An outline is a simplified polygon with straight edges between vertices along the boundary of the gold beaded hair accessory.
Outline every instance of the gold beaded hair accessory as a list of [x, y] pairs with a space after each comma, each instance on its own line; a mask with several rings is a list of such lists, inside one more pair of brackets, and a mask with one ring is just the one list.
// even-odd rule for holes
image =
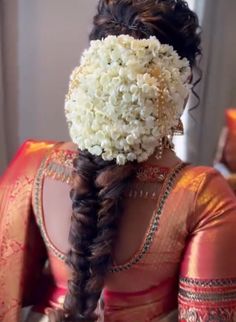
[[65, 104], [65, 111], [71, 137], [80, 150], [88, 150], [91, 154], [100, 156], [107, 161], [116, 160], [117, 164], [122, 165], [130, 161], [142, 162], [147, 160], [154, 152], [164, 137], [170, 136], [178, 124], [184, 108], [184, 103], [189, 94], [190, 86], [188, 80], [191, 74], [191, 70], [188, 60], [180, 57], [170, 45], [162, 45], [155, 36], [148, 39], [136, 39], [128, 35], [119, 36], [110, 36], [101, 40], [92, 41], [89, 48], [83, 54], [80, 66], [75, 68], [72, 74], [68, 93]]

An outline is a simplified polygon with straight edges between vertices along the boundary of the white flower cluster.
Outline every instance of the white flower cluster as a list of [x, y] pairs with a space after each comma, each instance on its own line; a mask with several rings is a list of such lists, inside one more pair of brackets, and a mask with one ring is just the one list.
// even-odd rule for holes
[[105, 160], [116, 160], [117, 164], [122, 165], [129, 161], [135, 161], [142, 162], [152, 155], [159, 143], [159, 139], [171, 134], [173, 128], [178, 125], [179, 120], [183, 112], [184, 103], [189, 93], [190, 86], [188, 82], [191, 72], [188, 60], [180, 58], [171, 46], [161, 44], [154, 36], [147, 39], [135, 39], [127, 34], [118, 36], [109, 36], [102, 40], [92, 41], [88, 50], [85, 51], [81, 59], [81, 64], [72, 72], [68, 94], [65, 103], [65, 111], [72, 140], [82, 150], [87, 149], [91, 154], [100, 156]]

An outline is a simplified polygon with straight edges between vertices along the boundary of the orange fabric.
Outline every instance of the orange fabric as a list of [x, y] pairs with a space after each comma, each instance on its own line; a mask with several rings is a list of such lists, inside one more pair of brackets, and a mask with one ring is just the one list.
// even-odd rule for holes
[[[236, 311], [236, 257], [231, 255], [231, 247], [236, 241], [236, 200], [234, 195], [223, 178], [212, 168], [187, 166], [180, 174], [167, 200], [161, 215], [158, 229], [156, 233], [151, 247], [140, 262], [129, 269], [121, 272], [108, 274], [103, 295], [104, 308], [100, 313], [105, 322], [144, 322], [157, 321], [179, 307], [179, 321], [203, 322], [212, 312], [217, 315], [222, 314], [227, 317], [221, 321], [235, 321], [231, 318]], [[57, 259], [54, 254], [49, 254], [50, 261], [57, 288], [66, 286], [68, 278], [66, 267], [61, 260]], [[219, 294], [222, 300], [217, 302]], [[178, 290], [180, 286], [180, 292], [178, 301]], [[206, 301], [204, 295], [211, 300]]]
[[[236, 200], [234, 195], [223, 178], [212, 168], [187, 166], [179, 175], [162, 211], [156, 232], [152, 241], [151, 247], [142, 259], [130, 268], [121, 272], [108, 274], [105, 287], [100, 305], [100, 321], [109, 322], [154, 322], [163, 317], [163, 321], [172, 321], [165, 317], [172, 311], [178, 308], [180, 322], [203, 322], [214, 319], [220, 321], [236, 321], [236, 258], [232, 253], [232, 246], [236, 241]], [[20, 246], [19, 256], [12, 251], [14, 259], [5, 255], [8, 265], [4, 264], [6, 269], [4, 278], [0, 277], [3, 294], [0, 288], [1, 301], [6, 299], [11, 308], [6, 319], [0, 320], [6, 322], [16, 322], [17, 310], [21, 303], [20, 284], [27, 288], [26, 283], [21, 279], [23, 268], [23, 254], [26, 236], [20, 232]], [[68, 282], [67, 266], [48, 249], [51, 269], [55, 282], [54, 288], [49, 299], [50, 306], [57, 307], [60, 303], [66, 291], [64, 287]], [[22, 228], [26, 232], [25, 226], [28, 222], [28, 216], [21, 212], [25, 220], [17, 223], [17, 235]], [[39, 164], [39, 159], [32, 153], [31, 158], [26, 152], [20, 155], [33, 163], [37, 161], [36, 169]], [[1, 203], [9, 204], [11, 194], [2, 195]], [[10, 279], [13, 275], [9, 273], [9, 267], [14, 267], [16, 273], [12, 283]], [[11, 238], [5, 229], [5, 238], [9, 238], [8, 245], [14, 245]], [[30, 197], [23, 199], [26, 204], [24, 209], [29, 209]], [[27, 166], [20, 172], [22, 179], [27, 172]], [[23, 195], [17, 194], [17, 200], [22, 200]], [[30, 196], [31, 186], [31, 180], [28, 189], [28, 196]], [[11, 207], [15, 209], [16, 205], [14, 200]], [[35, 172], [31, 169], [32, 179]], [[2, 308], [7, 312], [5, 303]], [[6, 280], [11, 290], [7, 289]], [[45, 150], [37, 156], [45, 154]], [[33, 259], [37, 261], [35, 252]], [[40, 267], [38, 262], [36, 268]]]
[[45, 155], [54, 145], [54, 143], [43, 142], [27, 141], [21, 148], [0, 181], [0, 322], [18, 322], [21, 305], [26, 304], [30, 304], [29, 301], [33, 299], [32, 289], [36, 289], [36, 284], [43, 266], [46, 253], [44, 247], [33, 218], [31, 208], [31, 200], [32, 186], [35, 174], [42, 159]]
[[236, 133], [236, 108], [228, 109], [226, 111], [226, 120], [227, 128], [228, 128], [230, 132]]
[[236, 257], [232, 251], [236, 241], [236, 207], [235, 196], [224, 179], [214, 170], [208, 170], [208, 173], [203, 176], [194, 201], [194, 210], [191, 217], [191, 228], [183, 259], [181, 263], [181, 273], [179, 297], [180, 321], [189, 321], [192, 315], [195, 317], [193, 321], [205, 321], [209, 319], [220, 321], [236, 321]]
[[[114, 296], [114, 300], [105, 301], [105, 321], [113, 322], [122, 321], [135, 321], [140, 322], [154, 320], [153, 311], [158, 317], [179, 306], [179, 321], [189, 321], [198, 322], [208, 321], [212, 315], [221, 317], [220, 321], [236, 321], [236, 257], [232, 255], [232, 247], [236, 242], [236, 198], [226, 182], [218, 172], [210, 168], [190, 166], [183, 171], [177, 182], [166, 203], [160, 220], [159, 227], [151, 248], [142, 261], [129, 270], [116, 274], [112, 274], [108, 277], [107, 286], [113, 293], [130, 292], [124, 296]], [[149, 289], [152, 300], [146, 300], [146, 295], [135, 296], [139, 289]], [[151, 286], [160, 287], [157, 299], [156, 295], [151, 296]], [[180, 288], [179, 301], [176, 294], [178, 289], [177, 282]]]

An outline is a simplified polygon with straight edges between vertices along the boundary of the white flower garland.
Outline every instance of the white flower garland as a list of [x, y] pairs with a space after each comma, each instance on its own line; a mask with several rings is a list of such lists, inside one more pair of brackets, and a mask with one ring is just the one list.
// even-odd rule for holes
[[135, 161], [142, 162], [148, 159], [154, 152], [159, 143], [159, 139], [171, 134], [173, 128], [178, 125], [179, 120], [183, 112], [184, 103], [189, 94], [190, 86], [188, 82], [191, 72], [188, 60], [180, 58], [176, 51], [170, 45], [162, 45], [155, 37], [139, 40], [127, 35], [109, 36], [102, 40], [92, 41], [88, 50], [85, 51], [82, 57], [80, 66], [75, 68], [71, 76], [69, 90], [65, 104], [65, 111], [71, 138], [80, 150], [88, 150], [91, 154], [100, 156], [105, 160], [116, 160], [117, 164], [122, 165], [129, 161]]

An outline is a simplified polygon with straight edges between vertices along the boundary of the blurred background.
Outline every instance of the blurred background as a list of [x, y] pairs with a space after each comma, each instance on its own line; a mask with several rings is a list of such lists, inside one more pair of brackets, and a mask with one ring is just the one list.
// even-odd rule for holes
[[[92, 18], [98, 0], [0, 0], [0, 175], [19, 147], [27, 139], [68, 140], [68, 133], [63, 111], [64, 97], [67, 90], [69, 76], [74, 66], [78, 64], [81, 53], [88, 45], [88, 35], [91, 28]], [[198, 164], [212, 164], [215, 155], [220, 133], [225, 121], [224, 116], [225, 108], [236, 107], [236, 0], [188, 0], [189, 6], [198, 13], [202, 27], [203, 49], [203, 56], [201, 63], [203, 74], [201, 83], [195, 88], [200, 98], [200, 105], [191, 112], [187, 111], [184, 116], [185, 136], [177, 139], [176, 144], [178, 154], [185, 160]], [[192, 108], [196, 102], [194, 98], [190, 98], [188, 110]]]

